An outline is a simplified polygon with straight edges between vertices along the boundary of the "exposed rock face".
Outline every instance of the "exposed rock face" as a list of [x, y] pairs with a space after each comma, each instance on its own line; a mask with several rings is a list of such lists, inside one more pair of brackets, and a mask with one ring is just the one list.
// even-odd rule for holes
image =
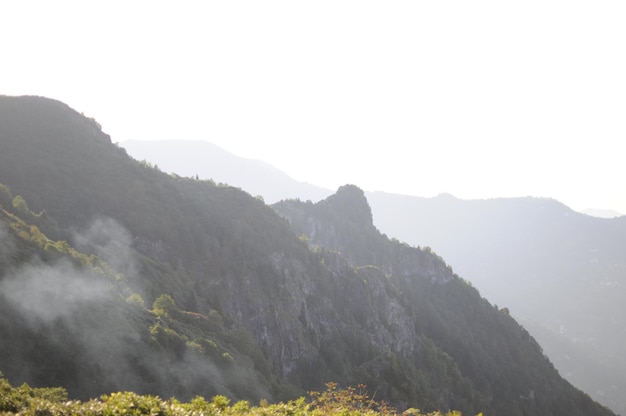
[[443, 260], [428, 249], [423, 250], [395, 242], [390, 241], [374, 227], [371, 210], [363, 191], [354, 185], [346, 185], [338, 189], [336, 194], [316, 204], [304, 203], [297, 201], [283, 201], [272, 206], [287, 220], [296, 234], [305, 236], [313, 247], [321, 247], [341, 253], [353, 267], [366, 266], [376, 266], [389, 275], [394, 274], [404, 276], [418, 274], [435, 282], [445, 283], [452, 279], [453, 273]]
[[[284, 251], [272, 252], [265, 266], [246, 271], [245, 275], [225, 276], [219, 284], [223, 286], [225, 302], [221, 305], [222, 312], [250, 331], [268, 357], [276, 373], [290, 380], [296, 380], [308, 388], [329, 380], [352, 380], [366, 378], [384, 395], [404, 396], [393, 385], [379, 386], [371, 374], [389, 370], [390, 360], [412, 363], [423, 361], [422, 334], [415, 321], [414, 312], [398, 287], [411, 284], [417, 279], [424, 284], [447, 284], [457, 278], [442, 260], [431, 252], [390, 241], [374, 228], [369, 207], [362, 191], [354, 186], [341, 187], [336, 195], [316, 204], [287, 201], [274, 206], [290, 223], [296, 235], [307, 236], [296, 243], [302, 255], [297, 257]], [[346, 354], [352, 354], [347, 364], [334, 361], [346, 359]], [[447, 406], [452, 402], [441, 402]]]
[[[465, 414], [543, 414], [610, 415], [561, 379], [532, 338], [506, 312], [495, 309], [430, 250], [409, 247], [380, 234], [373, 226], [371, 213], [360, 188], [344, 186], [336, 194], [316, 204], [289, 201], [270, 207], [240, 190], [203, 181], [172, 176], [130, 158], [91, 123], [62, 104], [40, 99], [0, 99], [0, 180], [38, 212], [45, 209], [51, 221], [31, 213], [27, 219], [60, 236], [105, 216], [126, 227], [137, 254], [137, 280], [129, 277], [113, 298], [116, 312], [96, 328], [120, 328], [116, 322], [128, 320], [126, 335], [136, 343], [118, 343], [124, 348], [119, 360], [78, 360], [75, 351], [94, 352], [86, 346], [57, 343], [40, 355], [39, 333], [20, 327], [18, 310], [7, 311], [5, 302], [0, 302], [0, 340], [22, 333], [21, 343], [0, 343], [0, 363], [18, 371], [15, 364], [33, 360], [40, 366], [37, 377], [49, 377], [49, 367], [80, 389], [87, 381], [96, 380], [90, 393], [101, 391], [111, 385], [97, 384], [103, 375], [118, 370], [120, 361], [128, 363], [129, 377], [114, 377], [158, 395], [193, 394], [204, 382], [213, 384], [209, 390], [249, 399], [294, 397], [332, 380], [344, 385], [365, 384], [381, 398], [400, 408], [414, 406], [430, 410], [459, 409]], [[25, 232], [12, 233], [21, 254], [40, 254], [48, 246], [31, 225], [2, 210], [6, 222]], [[124, 300], [140, 288], [152, 310]], [[107, 304], [96, 310], [85, 304], [95, 322], [106, 318]], [[98, 273], [92, 259], [84, 254], [80, 263]], [[68, 242], [55, 252], [59, 256], [70, 255]], [[81, 335], [103, 339], [83, 325]], [[124, 277], [111, 270], [111, 281], [124, 282]], [[161, 303], [169, 305], [163, 314], [156, 307]]]

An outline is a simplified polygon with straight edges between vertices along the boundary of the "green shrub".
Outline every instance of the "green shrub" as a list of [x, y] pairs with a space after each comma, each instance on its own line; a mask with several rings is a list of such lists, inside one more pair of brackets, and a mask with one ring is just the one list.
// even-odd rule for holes
[[[257, 416], [261, 415], [272, 416], [317, 416], [330, 415], [353, 416], [393, 416], [398, 414], [395, 410], [384, 403], [375, 401], [368, 396], [363, 385], [339, 389], [336, 383], [327, 383], [327, 391], [310, 393], [310, 401], [303, 397], [284, 403], [269, 404], [266, 400], [261, 400], [260, 406], [251, 406], [247, 400], [238, 401], [231, 405], [231, 400], [223, 395], [216, 395], [209, 401], [200, 396], [196, 396], [188, 403], [181, 403], [175, 399], [165, 400], [157, 396], [141, 395], [131, 392], [117, 392], [84, 402], [74, 400], [68, 401], [67, 391], [62, 388], [32, 388], [25, 384], [17, 388], [10, 385], [6, 379], [0, 377], [0, 415], [43, 416], [89, 415], [100, 416], [133, 416], [148, 415], [155, 416], [244, 415]], [[424, 414], [416, 409], [408, 409], [401, 415], [424, 416], [461, 416], [460, 412], [453, 411], [447, 413], [435, 412]]]

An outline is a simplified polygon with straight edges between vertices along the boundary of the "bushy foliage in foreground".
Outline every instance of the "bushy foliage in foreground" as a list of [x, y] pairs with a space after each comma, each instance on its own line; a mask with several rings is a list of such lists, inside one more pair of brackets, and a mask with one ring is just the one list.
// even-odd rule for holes
[[[363, 385], [338, 390], [336, 383], [328, 383], [326, 392], [311, 392], [308, 400], [303, 397], [284, 403], [270, 404], [263, 400], [258, 406], [252, 406], [246, 401], [239, 401], [232, 404], [227, 397], [220, 395], [215, 396], [209, 401], [199, 395], [187, 403], [182, 403], [175, 399], [164, 400], [157, 396], [141, 395], [131, 392], [118, 392], [87, 401], [68, 400], [67, 392], [62, 388], [33, 388], [25, 384], [19, 387], [14, 387], [3, 377], [0, 381], [0, 415], [56, 416], [79, 415], [113, 416], [120, 415], [184, 416], [217, 415], [308, 415], [312, 416], [321, 415], [368, 416], [379, 415], [390, 416], [399, 414], [396, 410], [388, 406], [383, 402], [378, 402], [368, 396]], [[402, 415], [425, 416], [462, 416], [459, 412], [440, 413], [436, 412], [425, 414], [416, 409], [407, 409]]]

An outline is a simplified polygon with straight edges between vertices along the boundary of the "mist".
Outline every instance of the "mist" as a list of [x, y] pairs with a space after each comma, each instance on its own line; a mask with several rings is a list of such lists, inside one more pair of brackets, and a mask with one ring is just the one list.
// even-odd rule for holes
[[122, 273], [128, 278], [133, 279], [138, 273], [138, 263], [132, 249], [132, 237], [128, 230], [115, 220], [110, 218], [99, 218], [84, 230], [74, 233], [73, 242], [76, 248], [81, 251], [88, 252], [92, 252], [107, 263], [118, 273]]
[[110, 286], [104, 281], [82, 274], [67, 261], [63, 261], [53, 266], [32, 264], [24, 266], [8, 278], [3, 279], [0, 283], [0, 293], [6, 297], [9, 304], [18, 310], [27, 321], [34, 322], [50, 323], [60, 319], [66, 319], [72, 316], [81, 308], [89, 305], [94, 306], [103, 302], [111, 297]]
[[[5, 316], [16, 319], [21, 326], [20, 336], [32, 338], [32, 350], [41, 351], [41, 361], [49, 361], [44, 365], [38, 361], [22, 360], [17, 376], [20, 380], [50, 384], [74, 374], [75, 382], [66, 386], [70, 392], [82, 397], [99, 393], [102, 388], [116, 389], [118, 385], [135, 385], [137, 381], [128, 356], [141, 340], [139, 323], [128, 320], [121, 297], [113, 280], [91, 270], [77, 267], [72, 261], [64, 259], [51, 263], [45, 263], [36, 257], [10, 271], [4, 273], [0, 280], [0, 296], [3, 306], [2, 311]], [[128, 233], [113, 220], [102, 220], [94, 223], [85, 233], [75, 235], [85, 248], [88, 244], [96, 253], [111, 261], [118, 270], [133, 271], [136, 264], [128, 253]], [[10, 243], [11, 239], [4, 228], [0, 227], [2, 249]], [[13, 354], [29, 356], [32, 351], [14, 351], [9, 348]], [[97, 379], [91, 378], [98, 373]]]
[[0, 224], [0, 339], [19, 339], [21, 345], [28, 339], [29, 350], [19, 349], [10, 342], [0, 343], [1, 370], [15, 385], [24, 382], [34, 386], [64, 386], [73, 398], [86, 399], [116, 391], [133, 391], [140, 394], [154, 394], [188, 400], [199, 394], [209, 397], [216, 394], [224, 394], [231, 398], [238, 397], [238, 390], [242, 385], [249, 397], [266, 398], [272, 395], [254, 370], [252, 362], [248, 358], [240, 357], [244, 365], [222, 366], [197, 351], [186, 348], [179, 354], [173, 354], [164, 349], [151, 338], [150, 327], [161, 320], [142, 307], [126, 302], [126, 293], [119, 292], [130, 290], [117, 285], [117, 278], [121, 275], [128, 280], [139, 280], [139, 262], [131, 246], [133, 236], [120, 224], [111, 218], [103, 218], [95, 221], [85, 229], [74, 233], [73, 245], [81, 251], [95, 254], [109, 265], [115, 274], [115, 278], [89, 268], [83, 269], [66, 259], [46, 264], [36, 256], [17, 267], [2, 269], [2, 265], [11, 263], [10, 256], [15, 250], [14, 239], [4, 223]]

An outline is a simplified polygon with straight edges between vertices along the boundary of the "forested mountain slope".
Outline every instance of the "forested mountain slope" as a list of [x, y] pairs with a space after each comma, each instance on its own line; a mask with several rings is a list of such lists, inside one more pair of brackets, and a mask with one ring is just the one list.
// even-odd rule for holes
[[[620, 413], [626, 413], [626, 402], [621, 392], [626, 387], [626, 365], [621, 349], [626, 342], [623, 306], [626, 302], [626, 255], [626, 218], [607, 221], [578, 213], [555, 201], [539, 198], [504, 198], [480, 201], [465, 201], [443, 194], [435, 198], [425, 198], [368, 191], [367, 196], [373, 210], [374, 222], [384, 233], [415, 245], [431, 246], [493, 303], [508, 307], [540, 343], [561, 374], [597, 399]], [[210, 178], [238, 186], [254, 195], [262, 195], [268, 203], [279, 199], [292, 198], [317, 201], [331, 193], [296, 181], [263, 163], [238, 157], [205, 141], [129, 141], [121, 144], [135, 158], [148, 160], [168, 172]], [[615, 212], [598, 212], [603, 215], [616, 216]]]
[[0, 258], [0, 370], [14, 383], [67, 386], [72, 396], [84, 397], [121, 389], [183, 398], [220, 393], [253, 400], [293, 397], [333, 379], [343, 385], [362, 383], [396, 406], [515, 415], [611, 415], [559, 376], [534, 340], [503, 310], [495, 309], [433, 253], [388, 240], [373, 227], [369, 207], [361, 190], [348, 185], [317, 205], [290, 201], [272, 207], [238, 189], [165, 174], [148, 164], [135, 161], [113, 143], [96, 122], [82, 116], [60, 102], [36, 97], [0, 97], [0, 236], [3, 249]]
[[[459, 274], [474, 284], [484, 296], [493, 303], [508, 307], [538, 341], [563, 375], [594, 397], [620, 413], [626, 413], [626, 403], [621, 392], [626, 384], [626, 366], [620, 346], [626, 344], [622, 306], [626, 301], [626, 265], [626, 217], [609, 221], [580, 214], [555, 201], [541, 198], [506, 198], [487, 200], [464, 201], [444, 194], [434, 198], [424, 198], [369, 191], [366, 195], [372, 207], [375, 224], [390, 236], [416, 245], [431, 246], [449, 262]], [[321, 194], [312, 192], [310, 185], [299, 183], [259, 162], [243, 159], [205, 142], [151, 141], [129, 141], [121, 144], [134, 156], [157, 164], [166, 171], [214, 179], [238, 186], [254, 195], [263, 195], [266, 202], [278, 200], [277, 196], [317, 201]]]
[[621, 414], [626, 414], [626, 401], [622, 393], [626, 388], [626, 359], [623, 352], [626, 338], [626, 217], [608, 219], [591, 217], [574, 211], [555, 200], [540, 198], [518, 198], [475, 200], [462, 200], [449, 195], [425, 198], [371, 192], [367, 196], [372, 208], [375, 223], [382, 231], [409, 243], [429, 246], [446, 259], [460, 275], [472, 282], [487, 299], [509, 309], [537, 339], [561, 373], [576, 385]]

